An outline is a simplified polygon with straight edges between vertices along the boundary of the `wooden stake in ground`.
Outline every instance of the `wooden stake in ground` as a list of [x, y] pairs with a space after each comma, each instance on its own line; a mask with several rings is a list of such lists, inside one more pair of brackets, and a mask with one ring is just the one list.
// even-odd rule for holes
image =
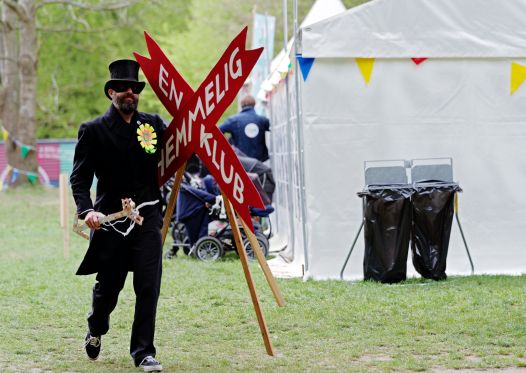
[[68, 184], [68, 179], [67, 174], [63, 173], [59, 177], [59, 184], [60, 206], [60, 224], [63, 229], [63, 255], [66, 260], [69, 256], [69, 236], [68, 225], [67, 221], [69, 205], [68, 202], [69, 191]]
[[277, 303], [280, 307], [284, 306], [285, 302], [281, 292], [272, 273], [264, 256], [262, 250], [256, 237], [254, 233], [250, 229], [243, 219], [240, 218], [241, 223], [255, 255], [265, 276], [268, 283], [273, 293]]
[[[270, 287], [275, 297], [278, 306], [282, 307], [285, 303], [281, 292], [263, 254], [257, 239], [248, 226], [242, 219], [240, 219], [247, 237], [259, 263]], [[162, 235], [163, 246], [166, 238], [175, 206], [183, 175], [186, 168], [186, 162], [182, 168], [177, 171], [168, 203], [163, 220]]]
[[178, 171], [177, 171], [170, 195], [169, 201], [165, 211], [165, 214], [163, 220], [163, 226], [161, 231], [162, 237], [162, 244], [164, 244], [170, 224], [172, 216], [174, 211], [177, 198], [179, 190], [182, 180], [184, 173], [186, 169], [187, 162], [186, 161]]
[[268, 355], [274, 356], [273, 348], [270, 340], [268, 328], [267, 328], [256, 291], [248, 263], [248, 258], [242, 243], [241, 234], [237, 223], [235, 214], [231, 204], [226, 195], [222, 193], [224, 203], [234, 237], [237, 249], [247, 283], [252, 301], [256, 314], [261, 333], [263, 338], [266, 350]]

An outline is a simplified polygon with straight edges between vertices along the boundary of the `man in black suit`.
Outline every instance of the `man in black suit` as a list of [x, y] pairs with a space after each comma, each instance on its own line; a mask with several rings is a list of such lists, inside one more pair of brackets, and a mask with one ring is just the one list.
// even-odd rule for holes
[[[136, 365], [146, 371], [162, 371], [162, 366], [155, 358], [154, 336], [156, 312], [161, 280], [162, 242], [160, 229], [162, 225], [160, 194], [157, 176], [157, 166], [160, 141], [165, 125], [159, 116], [137, 111], [139, 95], [146, 83], [138, 81], [139, 64], [132, 60], [116, 60], [109, 65], [111, 79], [105, 84], [104, 93], [113, 102], [105, 114], [81, 125], [75, 150], [73, 170], [70, 179], [78, 214], [92, 230], [89, 247], [76, 275], [97, 274], [92, 296], [92, 308], [87, 318], [89, 330], [85, 338], [85, 350], [90, 359], [97, 359], [101, 348], [101, 336], [108, 332], [110, 314], [116, 306], [119, 294], [124, 285], [128, 271], [133, 271], [133, 285], [136, 296], [135, 311], [130, 344], [130, 353]], [[122, 210], [121, 198], [131, 198], [138, 206], [145, 204], [139, 211], [144, 220], [142, 226], [132, 224], [129, 219], [100, 225], [99, 217]], [[90, 195], [90, 189], [95, 175], [97, 179], [96, 198], [93, 205]]]

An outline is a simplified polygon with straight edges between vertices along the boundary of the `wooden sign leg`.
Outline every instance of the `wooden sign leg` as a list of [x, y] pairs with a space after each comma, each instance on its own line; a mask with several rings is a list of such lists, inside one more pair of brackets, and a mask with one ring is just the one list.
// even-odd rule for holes
[[256, 314], [261, 333], [263, 338], [266, 350], [268, 355], [274, 356], [273, 348], [270, 339], [268, 330], [260, 305], [248, 263], [248, 258], [243, 246], [240, 232], [232, 206], [226, 195], [222, 193], [223, 200], [232, 230], [242, 266]]
[[240, 218], [241, 223], [243, 227], [245, 233], [255, 254], [257, 259], [276, 300], [277, 304], [281, 307], [285, 305], [284, 299], [274, 277], [262, 252], [262, 250], [257, 239], [255, 235], [249, 228], [247, 224]]
[[186, 167], [187, 163], [185, 162], [181, 168], [176, 172], [175, 180], [171, 191], [169, 201], [165, 213], [163, 220], [163, 224], [161, 232], [162, 236], [162, 244], [164, 247], [164, 244], [170, 224], [172, 216], [174, 211], [177, 198], [179, 190]]

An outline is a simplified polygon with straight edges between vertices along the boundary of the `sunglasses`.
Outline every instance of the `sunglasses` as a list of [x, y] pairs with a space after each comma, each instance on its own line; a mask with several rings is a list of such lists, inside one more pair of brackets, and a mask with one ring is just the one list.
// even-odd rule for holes
[[130, 88], [134, 94], [138, 94], [141, 93], [142, 89], [144, 88], [139, 85], [127, 84], [116, 84], [116, 85], [112, 87], [113, 90], [120, 93], [125, 92]]

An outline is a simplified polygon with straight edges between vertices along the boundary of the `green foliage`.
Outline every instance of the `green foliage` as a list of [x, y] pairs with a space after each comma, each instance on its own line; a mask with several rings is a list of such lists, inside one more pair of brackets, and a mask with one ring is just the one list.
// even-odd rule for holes
[[[439, 282], [414, 279], [395, 285], [361, 282], [277, 280], [286, 302], [285, 307], [278, 308], [259, 267], [254, 262], [250, 266], [276, 355], [273, 359], [266, 354], [240, 264], [236, 258], [214, 263], [203, 263], [183, 256], [163, 263], [163, 279], [158, 311], [156, 341], [159, 359], [167, 372], [245, 372], [250, 371], [283, 372], [450, 371], [457, 369], [493, 370], [511, 367], [526, 368], [526, 276], [483, 276], [455, 277]], [[69, 259], [63, 259], [63, 234], [58, 221], [58, 191], [32, 187], [0, 192], [0, 229], [3, 233], [0, 248], [0, 365], [2, 372], [134, 372], [128, 348], [134, 301], [131, 273], [112, 316], [110, 333], [103, 337], [102, 355], [98, 361], [88, 361], [82, 347], [94, 276], [74, 276], [75, 271], [85, 251], [88, 242], [72, 233]]]
[[[90, 119], [104, 112], [110, 103], [101, 91], [109, 75], [107, 67], [110, 61], [119, 58], [133, 58], [132, 52], [147, 53], [142, 33], [145, 29], [158, 41], [191, 86], [196, 89], [220, 56], [229, 42], [245, 25], [252, 26], [252, 11], [276, 16], [275, 55], [283, 46], [283, 0], [225, 0], [214, 2], [206, 0], [158, 0], [152, 3], [142, 0], [128, 9], [111, 11], [93, 11], [78, 9], [60, 4], [49, 5], [42, 8], [39, 14], [39, 25], [43, 30], [40, 34], [40, 55], [38, 81], [38, 138], [75, 137], [80, 122]], [[164, 109], [148, 85], [141, 97], [140, 110], [160, 113], [166, 121], [171, 117]], [[298, 18], [300, 24], [315, 0], [298, 1]], [[288, 0], [288, 38], [292, 37], [293, 29], [292, 0]], [[343, 0], [347, 7], [358, 5], [368, 0]], [[221, 120], [238, 110], [235, 101], [224, 114]], [[51, 32], [50, 29], [70, 30], [66, 32]], [[248, 44], [250, 47], [251, 39], [249, 30]], [[93, 5], [101, 1], [91, 1]]]
[[[134, 58], [132, 52], [147, 53], [142, 32], [146, 30], [154, 34], [162, 30], [170, 30], [175, 33], [185, 29], [188, 23], [191, 1], [183, 0], [157, 1], [147, 5], [150, 1], [144, 0], [125, 10], [101, 11], [80, 10], [60, 4], [45, 6], [39, 14], [39, 23], [42, 30], [40, 34], [40, 54], [38, 82], [38, 137], [75, 137], [80, 122], [90, 119], [104, 112], [110, 104], [103, 92], [104, 83], [109, 79], [108, 65], [112, 60], [120, 58]], [[160, 111], [160, 103], [156, 103], [146, 108], [156, 112]], [[75, 30], [75, 32], [54, 32], [50, 30]], [[140, 109], [145, 109], [143, 104]]]

